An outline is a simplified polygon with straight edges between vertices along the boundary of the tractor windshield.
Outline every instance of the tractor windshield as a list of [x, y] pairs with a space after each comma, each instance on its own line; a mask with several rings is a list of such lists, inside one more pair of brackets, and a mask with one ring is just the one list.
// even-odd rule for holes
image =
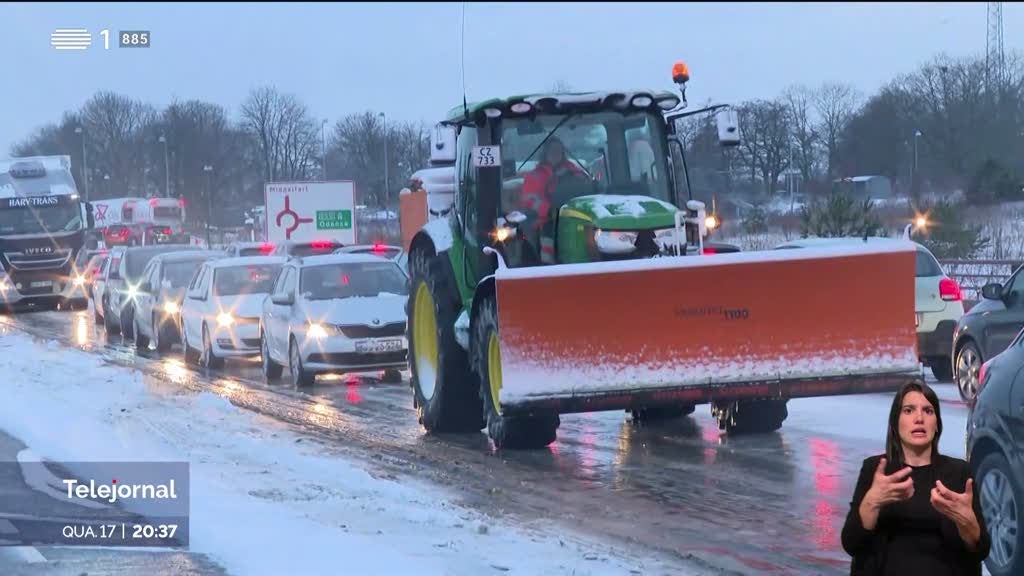
[[545, 194], [567, 199], [555, 190], [566, 181], [572, 181], [569, 197], [593, 194], [642, 195], [669, 202], [673, 200], [666, 174], [666, 153], [664, 147], [663, 125], [660, 117], [644, 112], [624, 113], [609, 111], [593, 113], [572, 113], [570, 118], [565, 115], [541, 115], [534, 119], [518, 118], [505, 119], [502, 124], [502, 157], [503, 205], [515, 210], [539, 185]]

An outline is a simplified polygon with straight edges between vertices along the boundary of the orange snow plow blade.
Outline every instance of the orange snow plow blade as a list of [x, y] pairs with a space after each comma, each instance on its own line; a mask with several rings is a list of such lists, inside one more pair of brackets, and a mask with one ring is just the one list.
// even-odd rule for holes
[[509, 410], [555, 405], [563, 412], [624, 408], [637, 403], [724, 401], [745, 398], [791, 397], [888, 391], [921, 376], [915, 325], [915, 252], [911, 242], [880, 247], [866, 245], [757, 252], [512, 269], [500, 268], [495, 274], [501, 349], [502, 383], [500, 402]]

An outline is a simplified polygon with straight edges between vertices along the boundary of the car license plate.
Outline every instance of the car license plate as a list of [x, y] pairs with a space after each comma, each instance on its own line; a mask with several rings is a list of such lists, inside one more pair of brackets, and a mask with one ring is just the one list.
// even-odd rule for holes
[[378, 353], [400, 351], [403, 347], [403, 341], [400, 339], [377, 339], [373, 340], [356, 341], [356, 351], [360, 353]]
[[30, 283], [30, 288], [37, 288], [48, 287], [52, 286], [53, 282], [49, 280], [45, 281], [35, 281]]

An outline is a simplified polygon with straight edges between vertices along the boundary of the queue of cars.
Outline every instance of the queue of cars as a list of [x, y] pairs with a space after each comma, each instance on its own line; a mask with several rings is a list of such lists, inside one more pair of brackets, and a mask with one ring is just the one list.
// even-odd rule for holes
[[289, 244], [270, 247], [260, 243], [232, 245], [223, 250], [209, 250], [187, 245], [158, 245], [138, 247], [116, 247], [87, 261], [100, 271], [90, 278], [89, 294], [93, 301], [96, 320], [110, 335], [119, 333], [141, 351], [154, 347], [161, 354], [180, 344], [186, 359], [210, 368], [222, 367], [228, 358], [262, 356], [263, 371], [269, 382], [280, 378], [285, 367], [294, 386], [310, 386], [318, 374], [380, 372], [386, 381], [400, 381], [407, 355], [405, 300], [408, 294], [407, 272], [392, 255], [376, 252], [373, 246], [351, 247], [345, 253], [335, 253], [341, 246]]

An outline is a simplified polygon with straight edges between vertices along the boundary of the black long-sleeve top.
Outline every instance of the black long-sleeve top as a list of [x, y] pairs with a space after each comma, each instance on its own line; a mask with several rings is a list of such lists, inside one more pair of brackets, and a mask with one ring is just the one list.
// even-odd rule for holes
[[941, 456], [930, 465], [913, 467], [911, 474], [914, 485], [914, 494], [909, 500], [882, 506], [874, 531], [865, 529], [859, 513], [861, 502], [871, 486], [881, 455], [875, 455], [864, 460], [841, 537], [843, 547], [852, 557], [851, 574], [855, 576], [921, 575], [938, 576], [981, 576], [981, 562], [989, 555], [990, 540], [980, 507], [979, 486], [974, 482], [973, 508], [980, 528], [980, 540], [972, 551], [961, 538], [954, 522], [935, 509], [930, 500], [932, 489], [938, 479], [952, 491], [963, 493], [970, 473], [969, 465], [963, 460]]

